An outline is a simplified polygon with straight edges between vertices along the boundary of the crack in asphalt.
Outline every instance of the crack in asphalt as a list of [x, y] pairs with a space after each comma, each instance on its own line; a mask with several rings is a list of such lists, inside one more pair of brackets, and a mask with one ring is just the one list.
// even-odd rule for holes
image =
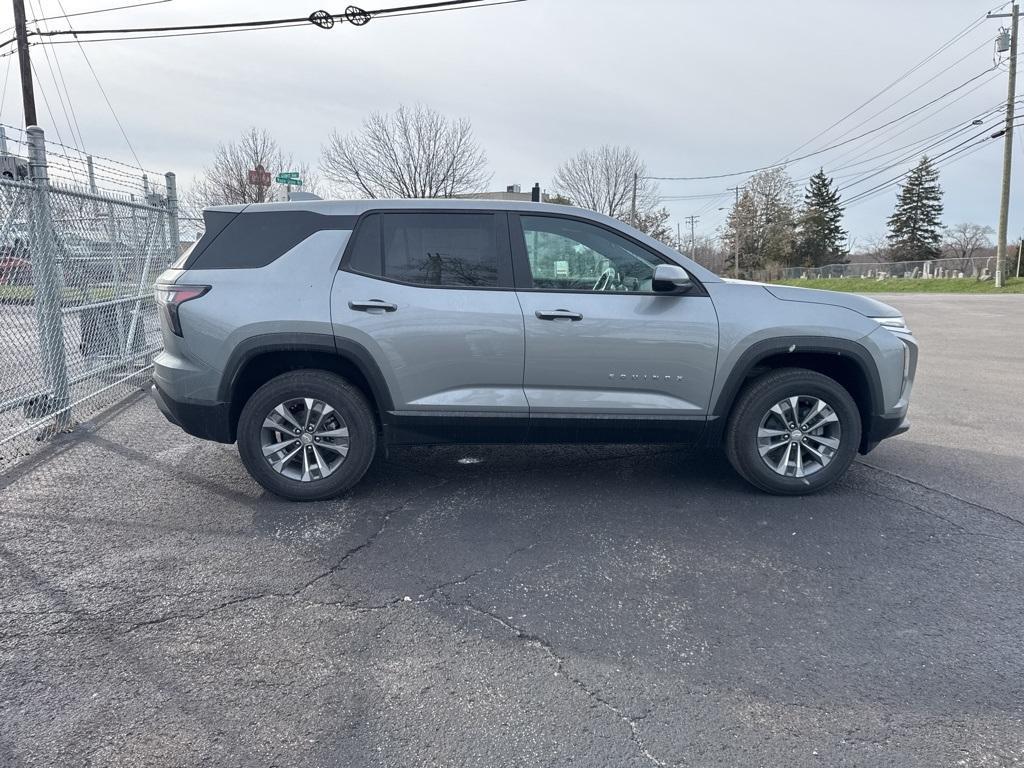
[[890, 501], [895, 503], [904, 505], [940, 520], [963, 534], [971, 535], [971, 532], [965, 527], [938, 513], [909, 501], [875, 491], [862, 490], [863, 493]]
[[[427, 493], [446, 484], [446, 479], [441, 482], [423, 489], [407, 499], [397, 506], [384, 512], [379, 525], [364, 541], [346, 550], [336, 562], [327, 569], [291, 590], [283, 592], [268, 591], [238, 596], [207, 608], [197, 614], [172, 614], [132, 624], [120, 634], [129, 634], [139, 629], [183, 619], [198, 621], [214, 613], [242, 603], [274, 598], [283, 599], [296, 599], [305, 591], [321, 581], [334, 575], [344, 568], [350, 558], [372, 546], [387, 528], [392, 516], [398, 514]], [[317, 601], [306, 601], [313, 605]], [[352, 606], [355, 610], [361, 606]]]
[[562, 676], [587, 696], [597, 702], [628, 727], [631, 740], [640, 752], [651, 764], [660, 768], [669, 768], [680, 764], [666, 762], [653, 755], [644, 743], [639, 731], [639, 723], [647, 716], [635, 717], [630, 715], [605, 698], [580, 678], [566, 672], [565, 665], [565, 658], [556, 652], [550, 642], [538, 635], [528, 632], [493, 612], [480, 608], [469, 601], [457, 602], [449, 595], [439, 589], [438, 594], [445, 605], [456, 609], [460, 607], [492, 621], [511, 633], [518, 639], [541, 650], [554, 662], [557, 674]]
[[907, 483], [924, 489], [976, 508], [1019, 526], [1024, 526], [1024, 521], [1016, 518], [1004, 512], [964, 498], [952, 493], [879, 466], [857, 459], [858, 464], [888, 475]]

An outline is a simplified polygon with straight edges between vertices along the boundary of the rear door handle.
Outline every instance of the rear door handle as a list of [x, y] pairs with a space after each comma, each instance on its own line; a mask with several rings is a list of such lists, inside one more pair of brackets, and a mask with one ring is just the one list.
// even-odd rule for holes
[[396, 304], [377, 299], [373, 299], [365, 301], [348, 301], [349, 308], [353, 310], [379, 314], [386, 312], [395, 312], [398, 308]]
[[564, 319], [572, 321], [579, 321], [583, 319], [583, 315], [579, 313], [564, 309], [557, 309], [555, 310], [537, 310], [535, 313], [536, 317], [543, 320], [553, 320]]

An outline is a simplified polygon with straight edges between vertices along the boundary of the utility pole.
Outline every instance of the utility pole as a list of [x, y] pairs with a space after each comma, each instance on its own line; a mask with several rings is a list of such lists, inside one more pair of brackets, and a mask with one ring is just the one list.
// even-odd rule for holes
[[639, 177], [637, 172], [634, 172], [633, 177], [630, 219], [630, 225], [636, 227], [636, 212], [637, 214], [636, 206], [638, 182]]
[[690, 256], [692, 259], [695, 248], [695, 223], [700, 217], [696, 215], [692, 215], [685, 218], [685, 220], [689, 223], [691, 233], [690, 248]]
[[740, 270], [739, 266], [740, 262], [740, 239], [739, 216], [738, 208], [739, 200], [739, 193], [742, 187], [738, 186], [729, 189], [735, 192], [734, 223], [735, 230], [734, 235], [734, 278], [739, 279]]
[[27, 36], [24, 0], [13, 0], [13, 6], [15, 26], [15, 35], [18, 49], [19, 65], [22, 90], [25, 125], [30, 126], [37, 125], [37, 121], [28, 41]]
[[988, 18], [1011, 18], [1009, 62], [1008, 95], [1006, 109], [1004, 144], [1003, 171], [1000, 204], [1000, 211], [997, 235], [996, 268], [994, 282], [996, 287], [1002, 287], [1007, 255], [1007, 239], [1012, 152], [1014, 109], [1018, 44], [1019, 3], [1013, 3], [1011, 14], [989, 14]]

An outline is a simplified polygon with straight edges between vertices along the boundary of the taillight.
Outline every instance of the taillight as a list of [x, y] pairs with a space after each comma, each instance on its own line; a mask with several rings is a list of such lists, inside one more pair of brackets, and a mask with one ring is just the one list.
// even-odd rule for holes
[[201, 297], [210, 290], [210, 286], [158, 284], [155, 287], [155, 298], [158, 306], [168, 327], [175, 335], [182, 336], [182, 332], [179, 317], [179, 307], [186, 302]]

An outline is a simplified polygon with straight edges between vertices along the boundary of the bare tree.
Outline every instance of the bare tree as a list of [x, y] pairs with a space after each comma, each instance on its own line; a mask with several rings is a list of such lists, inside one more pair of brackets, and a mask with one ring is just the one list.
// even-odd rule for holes
[[674, 247], [676, 242], [676, 234], [669, 224], [670, 213], [665, 207], [660, 208], [653, 208], [642, 211], [638, 210], [633, 226], [637, 229], [655, 239]]
[[450, 119], [428, 107], [418, 105], [412, 108], [401, 106], [393, 114], [373, 113], [364, 120], [360, 131], [342, 135], [334, 130], [322, 152], [320, 166], [326, 178], [340, 187], [344, 194], [356, 194], [370, 198], [394, 197], [407, 198], [442, 198], [482, 190], [490, 179], [485, 151], [476, 142], [469, 119]]
[[977, 267], [976, 258], [990, 255], [985, 251], [990, 251], [992, 247], [990, 236], [994, 233], [991, 227], [965, 222], [952, 227], [947, 227], [944, 232], [944, 250], [952, 257], [960, 260], [960, 270], [979, 277], [980, 271]]
[[890, 261], [890, 245], [886, 236], [878, 233], [864, 238], [864, 245], [854, 248], [851, 241], [849, 259], [851, 263], [879, 263]]
[[285, 187], [272, 182], [270, 186], [258, 186], [248, 182], [248, 171], [260, 166], [273, 175], [283, 171], [297, 170], [303, 182], [302, 190], [315, 191], [319, 181], [306, 163], [295, 163], [291, 155], [285, 153], [267, 130], [250, 127], [235, 140], [218, 144], [212, 164], [202, 171], [182, 200], [183, 217], [199, 219], [203, 208], [214, 205], [269, 202], [285, 198]]
[[697, 263], [714, 272], [721, 274], [727, 271], [731, 264], [732, 254], [724, 246], [721, 240], [713, 236], [705, 234], [697, 234], [691, 248], [689, 241], [684, 239], [685, 253]]
[[575, 205], [608, 215], [628, 223], [631, 217], [634, 179], [636, 179], [636, 196], [637, 224], [644, 223], [640, 220], [655, 212], [661, 202], [657, 185], [647, 177], [647, 169], [635, 151], [629, 147], [604, 145], [594, 150], [585, 149], [559, 166], [553, 178], [553, 186], [560, 193], [571, 199]]

